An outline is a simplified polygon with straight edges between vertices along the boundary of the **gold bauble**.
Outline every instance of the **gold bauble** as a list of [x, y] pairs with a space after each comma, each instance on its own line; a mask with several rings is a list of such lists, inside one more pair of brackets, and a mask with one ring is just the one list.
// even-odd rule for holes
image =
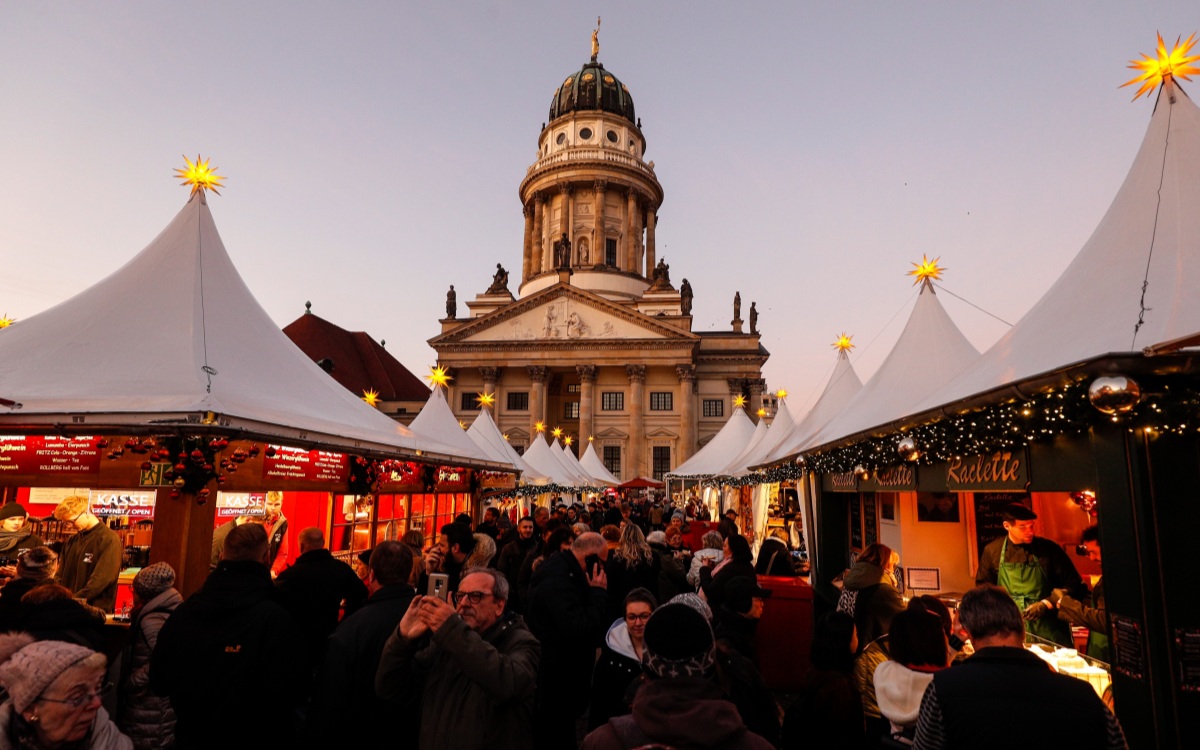
[[1141, 397], [1140, 388], [1135, 381], [1125, 376], [1117, 375], [1096, 378], [1089, 386], [1088, 393], [1089, 401], [1098, 411], [1110, 415], [1126, 414], [1133, 410], [1140, 401]]

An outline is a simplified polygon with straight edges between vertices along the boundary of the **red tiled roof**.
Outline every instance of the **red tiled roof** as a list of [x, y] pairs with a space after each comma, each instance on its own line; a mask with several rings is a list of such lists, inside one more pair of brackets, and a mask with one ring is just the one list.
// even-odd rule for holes
[[350, 332], [311, 313], [306, 313], [283, 328], [283, 332], [307, 355], [317, 363], [328, 357], [333, 363], [332, 377], [350, 391], [361, 397], [366, 390], [375, 389], [383, 401], [427, 401], [430, 392], [423, 382], [364, 332]]

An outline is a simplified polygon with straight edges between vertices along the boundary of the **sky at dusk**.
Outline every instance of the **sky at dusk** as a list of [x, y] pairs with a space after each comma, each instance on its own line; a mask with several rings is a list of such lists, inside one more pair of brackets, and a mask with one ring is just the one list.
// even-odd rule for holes
[[[189, 197], [171, 171], [201, 153], [226, 176], [226, 188], [208, 200], [225, 246], [258, 301], [281, 327], [302, 314], [307, 300], [315, 313], [349, 330], [365, 330], [419, 375], [435, 360], [425, 341], [438, 333], [447, 287], [454, 283], [460, 305], [488, 287], [497, 261], [520, 276], [523, 222], [517, 187], [533, 161], [554, 88], [588, 60], [595, 16], [602, 15], [600, 60], [632, 93], [664, 196], [656, 243], [676, 285], [686, 276], [695, 290], [694, 330], [728, 330], [735, 290], [758, 306], [770, 388], [787, 388], [797, 417], [811, 405], [834, 362], [833, 341], [842, 330], [855, 336], [854, 364], [865, 381], [897, 338], [917, 293], [906, 273], [924, 253], [947, 266], [939, 299], [973, 344], [983, 351], [1008, 328], [974, 306], [1012, 323], [1041, 296], [1088, 238], [1119, 188], [1149, 122], [1154, 96], [1133, 102], [1126, 62], [1153, 49], [1157, 30], [1170, 41], [1200, 29], [1200, 6], [1185, 2], [561, 2], [164, 2], [5, 3], [0, 10], [0, 312], [20, 320], [50, 308], [118, 269], [165, 228]], [[1181, 86], [1195, 99], [1199, 81]]]

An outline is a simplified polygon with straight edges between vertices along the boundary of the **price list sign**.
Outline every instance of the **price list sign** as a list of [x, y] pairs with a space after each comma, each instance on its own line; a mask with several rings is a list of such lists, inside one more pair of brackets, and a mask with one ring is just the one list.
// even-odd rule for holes
[[82, 436], [70, 437], [29, 435], [11, 436], [0, 435], [0, 476], [48, 474], [57, 475], [99, 475], [101, 456], [96, 436]]
[[348, 468], [348, 461], [345, 454], [319, 450], [308, 450], [272, 445], [276, 455], [263, 457], [263, 479], [278, 479], [323, 482], [327, 481], [338, 482], [345, 481]]

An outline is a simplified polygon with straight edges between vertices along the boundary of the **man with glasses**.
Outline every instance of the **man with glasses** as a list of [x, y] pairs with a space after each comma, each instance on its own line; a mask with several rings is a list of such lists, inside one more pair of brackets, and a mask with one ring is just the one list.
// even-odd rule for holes
[[65, 541], [59, 559], [59, 581], [86, 603], [112, 613], [114, 609], [123, 552], [123, 547], [119, 536], [90, 511], [89, 500], [87, 496], [70, 496], [63, 499], [53, 513], [54, 518], [63, 522], [65, 529], [72, 529], [77, 532]]
[[451, 603], [434, 596], [416, 596], [385, 646], [376, 677], [376, 691], [381, 699], [420, 707], [420, 749], [425, 750], [467, 750], [471, 748], [532, 748], [532, 717], [541, 647], [520, 616], [506, 609], [510, 589], [506, 577], [494, 569], [470, 568], [464, 573]]

